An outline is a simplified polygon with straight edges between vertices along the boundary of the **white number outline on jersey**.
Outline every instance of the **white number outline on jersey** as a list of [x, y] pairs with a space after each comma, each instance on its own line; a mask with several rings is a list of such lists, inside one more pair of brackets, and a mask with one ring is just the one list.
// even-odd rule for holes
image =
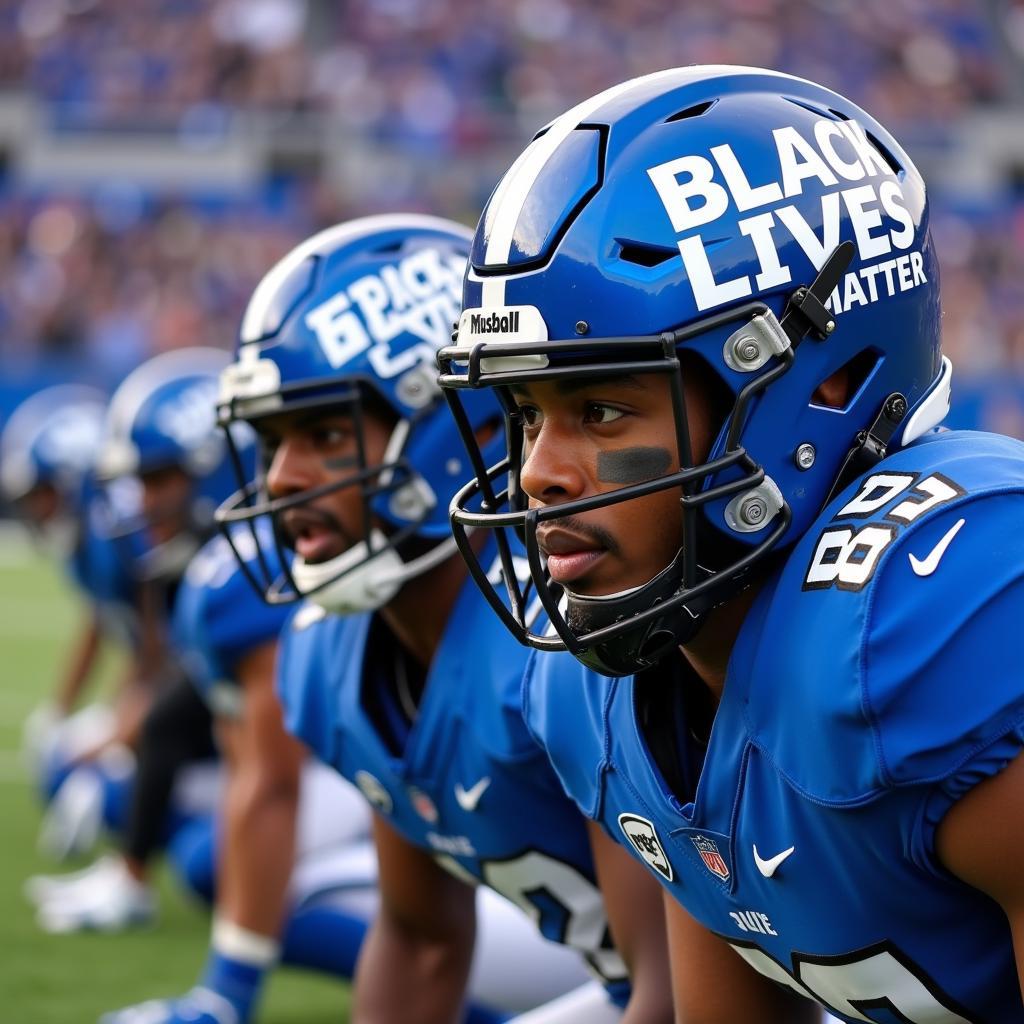
[[809, 995], [832, 1012], [872, 1024], [877, 1024], [877, 1018], [866, 1016], [865, 1011], [885, 1009], [911, 1024], [972, 1024], [967, 1010], [943, 992], [937, 984], [893, 943], [886, 941], [840, 956], [816, 956], [793, 952], [792, 957], [794, 967], [792, 973], [757, 946], [722, 935], [725, 940], [759, 973], [794, 990], [805, 998]]
[[[482, 882], [521, 908], [545, 936], [580, 952], [595, 972], [607, 983], [627, 980], [629, 970], [612, 944], [602, 896], [597, 886], [576, 868], [540, 851], [530, 850], [510, 858], [481, 861]], [[435, 857], [437, 862], [456, 877], [474, 886], [481, 881], [451, 857], [442, 854]], [[559, 934], [554, 937], [543, 932], [541, 920], [555, 908], [560, 911], [561, 921]]]
[[[919, 472], [874, 474], [864, 480], [858, 492], [834, 515], [830, 525], [819, 535], [802, 587], [804, 591], [835, 588], [858, 592], [870, 582], [882, 554], [904, 528], [929, 512], [965, 495], [966, 491], [940, 472], [922, 476]], [[858, 528], [847, 521], [868, 519], [903, 495], [909, 495], [882, 517], [882, 523], [870, 523]]]

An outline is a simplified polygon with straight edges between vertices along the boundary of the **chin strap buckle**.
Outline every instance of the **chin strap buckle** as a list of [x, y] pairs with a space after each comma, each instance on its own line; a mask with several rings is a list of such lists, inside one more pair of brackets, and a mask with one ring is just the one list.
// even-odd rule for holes
[[908, 411], [907, 399], [900, 392], [894, 392], [886, 398], [878, 415], [870, 427], [857, 433], [853, 446], [847, 456], [823, 505], [827, 506], [851, 481], [869, 470], [886, 456], [889, 443]]
[[798, 288], [789, 298], [785, 312], [780, 323], [796, 347], [806, 334], [812, 333], [819, 340], [824, 340], [834, 331], [836, 324], [835, 316], [824, 304], [844, 275], [856, 251], [854, 244], [850, 241], [844, 241], [836, 248], [822, 266], [813, 283], [808, 287]]

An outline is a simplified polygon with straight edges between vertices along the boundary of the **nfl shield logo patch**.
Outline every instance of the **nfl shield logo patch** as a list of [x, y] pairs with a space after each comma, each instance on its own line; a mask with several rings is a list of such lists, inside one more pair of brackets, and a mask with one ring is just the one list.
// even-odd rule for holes
[[430, 797], [422, 790], [411, 785], [408, 789], [408, 794], [412, 804], [418, 815], [430, 824], [436, 824], [439, 818], [438, 810]]
[[730, 876], [730, 871], [714, 840], [702, 835], [690, 837], [707, 869], [723, 880], [728, 880]]

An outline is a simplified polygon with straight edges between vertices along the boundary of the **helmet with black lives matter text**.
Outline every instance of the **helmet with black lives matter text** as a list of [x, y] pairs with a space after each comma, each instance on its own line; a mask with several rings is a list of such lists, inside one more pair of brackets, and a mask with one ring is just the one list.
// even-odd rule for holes
[[[663, 71], [618, 85], [578, 105], [542, 130], [497, 185], [480, 220], [473, 246], [456, 343], [440, 353], [441, 379], [455, 410], [471, 390], [492, 387], [503, 397], [508, 419], [508, 459], [488, 470], [464, 429], [477, 477], [455, 500], [452, 523], [476, 578], [508, 626], [524, 641], [542, 649], [567, 649], [606, 675], [636, 672], [695, 634], [708, 611], [745, 587], [758, 567], [805, 532], [842, 479], [937, 425], [948, 409], [950, 366], [940, 355], [938, 270], [929, 230], [925, 185], [907, 154], [880, 124], [848, 100], [814, 83], [759, 68], [697, 66]], [[507, 387], [532, 381], [661, 372], [672, 382], [681, 469], [576, 501], [530, 510], [520, 484], [522, 429]], [[673, 560], [638, 588], [598, 598], [574, 594], [551, 581], [536, 539], [539, 524], [667, 488], [680, 490], [683, 545]], [[509, 537], [502, 599], [474, 559], [465, 532], [472, 527], [517, 532], [525, 539], [533, 583], [554, 631], [531, 631], [529, 610], [537, 602], [516, 585]], [[700, 364], [727, 406], [710, 452], [697, 464], [690, 451], [680, 370]], [[840, 409], [815, 402], [817, 387], [846, 367], [851, 393]]]

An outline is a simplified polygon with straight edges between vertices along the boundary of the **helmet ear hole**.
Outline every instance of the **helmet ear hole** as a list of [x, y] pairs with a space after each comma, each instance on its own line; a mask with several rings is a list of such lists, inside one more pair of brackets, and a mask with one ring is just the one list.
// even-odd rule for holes
[[881, 355], [875, 349], [864, 349], [819, 383], [812, 394], [810, 401], [812, 406], [840, 411], [847, 410], [881, 361]]
[[[699, 352], [684, 348], [679, 350], [680, 370], [687, 398], [688, 416], [693, 415], [689, 408], [694, 404], [698, 405], [698, 415], [704, 418], [706, 426], [702, 431], [694, 431], [696, 424], [690, 421], [691, 436], [707, 435], [711, 447], [719, 436], [733, 408], [734, 397], [728, 386], [712, 365]], [[695, 462], [703, 462], [709, 452], [696, 450], [692, 454]]]

